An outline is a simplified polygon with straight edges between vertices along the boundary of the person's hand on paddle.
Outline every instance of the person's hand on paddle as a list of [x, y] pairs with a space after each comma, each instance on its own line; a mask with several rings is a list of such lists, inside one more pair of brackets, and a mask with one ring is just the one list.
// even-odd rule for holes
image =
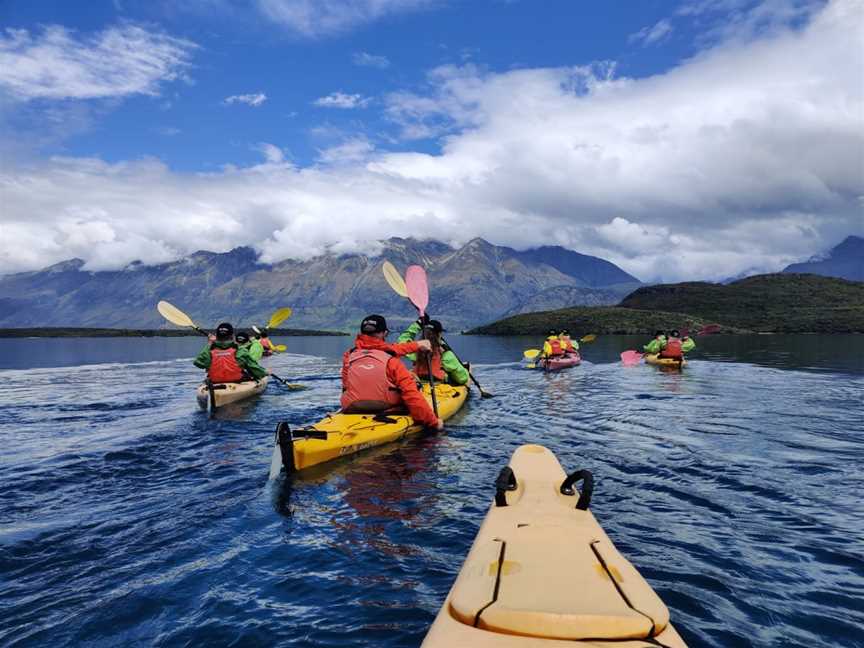
[[424, 313], [424, 315], [420, 317], [416, 320], [416, 322], [421, 328], [424, 327], [429, 324], [430, 319], [428, 314]]
[[434, 426], [434, 429], [438, 431], [442, 431], [444, 428], [444, 422], [441, 418], [437, 418], [437, 422]]
[[425, 339], [417, 340], [418, 350], [425, 352], [431, 352], [432, 349], [430, 341]]
[[216, 336], [212, 333], [208, 335], [208, 340], [211, 344], [215, 342], [216, 340]]

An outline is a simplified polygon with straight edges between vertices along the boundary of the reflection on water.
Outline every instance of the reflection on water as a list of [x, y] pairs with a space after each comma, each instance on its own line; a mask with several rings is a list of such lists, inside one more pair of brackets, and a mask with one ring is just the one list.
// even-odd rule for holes
[[[267, 480], [276, 421], [302, 425], [321, 419], [339, 401], [339, 359], [349, 338], [284, 339], [292, 352], [266, 361], [279, 375], [310, 388], [292, 393], [272, 383], [263, 395], [213, 417], [198, 408], [193, 391], [201, 375], [189, 362], [201, 343], [189, 339], [92, 341], [70, 346], [61, 366], [0, 371], [4, 387], [0, 394], [0, 577], [3, 581], [0, 644], [14, 646], [72, 645], [417, 646], [440, 607], [493, 497], [495, 477], [514, 449], [524, 443], [543, 443], [557, 454], [565, 469], [590, 468], [597, 480], [591, 509], [613, 540], [665, 600], [675, 623], [691, 646], [835, 646], [860, 644], [864, 572], [861, 544], [864, 432], [860, 336], [703, 337], [684, 372], [664, 373], [651, 366], [622, 367], [617, 355], [643, 339], [606, 336], [585, 347], [582, 366], [555, 373], [526, 370], [518, 359], [537, 339], [450, 336], [459, 353], [477, 364], [477, 377], [495, 399], [472, 398], [441, 434], [419, 435], [314, 469], [292, 479]], [[0, 359], [18, 365], [58, 362], [46, 340], [0, 340]]]

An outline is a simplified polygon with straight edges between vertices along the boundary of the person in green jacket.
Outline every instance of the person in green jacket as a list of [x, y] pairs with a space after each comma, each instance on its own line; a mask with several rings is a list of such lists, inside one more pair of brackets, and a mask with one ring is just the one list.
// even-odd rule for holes
[[235, 342], [233, 326], [225, 321], [217, 327], [216, 334], [208, 336], [208, 342], [192, 363], [197, 367], [207, 370], [209, 379], [213, 382], [239, 382], [243, 380], [253, 379], [257, 380], [269, 375], [270, 371], [261, 366], [251, 356], [248, 348], [242, 348]]
[[[434, 378], [439, 381], [445, 381], [452, 385], [463, 385], [469, 382], [469, 369], [460, 362], [457, 357], [449, 347], [442, 339], [443, 327], [439, 320], [428, 320], [426, 337], [432, 345], [431, 367]], [[398, 338], [399, 343], [412, 342], [423, 330], [424, 322], [419, 319], [407, 328]], [[422, 379], [428, 379], [429, 371], [429, 364], [425, 358], [418, 359], [416, 354], [408, 354], [407, 358], [414, 362], [414, 371]]]
[[689, 335], [685, 335], [681, 338], [682, 346], [682, 353], [687, 353], [693, 350], [696, 346], [695, 342]]
[[642, 347], [644, 351], [649, 354], [658, 354], [665, 348], [666, 342], [666, 337], [664, 331], [658, 330], [655, 334], [655, 338], [653, 339], [647, 344]]
[[258, 339], [250, 336], [246, 331], [238, 331], [235, 337], [238, 347], [247, 349], [251, 358], [257, 362], [260, 362], [264, 351], [263, 347]]

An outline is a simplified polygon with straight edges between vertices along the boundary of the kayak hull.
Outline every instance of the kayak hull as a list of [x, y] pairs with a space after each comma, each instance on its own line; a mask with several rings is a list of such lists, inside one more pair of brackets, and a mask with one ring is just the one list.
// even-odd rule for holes
[[[525, 445], [516, 450], [507, 469], [498, 478], [495, 497], [460, 572], [423, 643], [424, 648], [464, 647], [479, 648], [567, 648], [595, 646], [687, 648], [670, 622], [667, 608], [636, 569], [619, 553], [588, 508], [594, 479], [583, 470], [568, 478], [552, 452], [540, 445]], [[582, 478], [585, 484], [582, 494], [572, 488], [574, 481]]]
[[548, 371], [555, 371], [575, 366], [581, 365], [581, 356], [577, 353], [575, 354], [568, 354], [562, 357], [556, 357], [545, 359], [541, 359], [536, 365], [537, 368]]
[[687, 364], [686, 359], [682, 358], [681, 360], [670, 358], [665, 358], [661, 357], [657, 354], [646, 354], [644, 357], [646, 363], [664, 367], [681, 368]]
[[[217, 409], [222, 406], [244, 400], [252, 397], [261, 393], [265, 390], [269, 380], [269, 376], [266, 376], [261, 379], [256, 381], [246, 381], [235, 383], [215, 383], [214, 386], [215, 405]], [[209, 405], [209, 391], [206, 383], [199, 385], [196, 389], [196, 397], [200, 406], [206, 409]]]
[[[277, 428], [277, 445], [282, 457], [282, 467], [288, 472], [295, 472], [362, 451], [366, 449], [399, 440], [408, 435], [419, 432], [424, 428], [407, 415], [345, 414], [337, 411], [311, 426], [294, 430], [286, 429], [288, 424], [280, 424]], [[443, 384], [435, 384], [439, 417], [446, 421], [461, 409], [468, 397], [469, 391], [468, 386], [454, 386]], [[428, 383], [423, 388], [424, 395], [431, 406], [431, 393]]]

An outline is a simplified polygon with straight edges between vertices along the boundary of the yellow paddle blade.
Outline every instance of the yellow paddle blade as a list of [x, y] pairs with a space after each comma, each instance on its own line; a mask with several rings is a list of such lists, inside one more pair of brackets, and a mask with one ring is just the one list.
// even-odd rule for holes
[[590, 334], [580, 338], [580, 342], [584, 343], [588, 343], [592, 342], [597, 338], [597, 334]]
[[275, 345], [274, 349], [279, 352], [284, 352], [287, 350], [287, 346], [283, 344], [278, 344], [280, 345]]
[[408, 297], [408, 293], [406, 285], [401, 275], [395, 267], [389, 261], [385, 261], [382, 267], [383, 273], [387, 282], [396, 293], [403, 297]]
[[273, 313], [267, 325], [267, 328], [273, 328], [287, 319], [291, 316], [293, 312], [291, 308], [285, 307], [287, 308], [282, 308]]
[[529, 359], [533, 359], [537, 357], [541, 352], [539, 349], [529, 349], [523, 352], [523, 354], [525, 358]]
[[172, 323], [179, 326], [194, 327], [196, 326], [189, 316], [168, 302], [166, 301], [160, 301], [157, 305], [158, 312], [167, 320]]

